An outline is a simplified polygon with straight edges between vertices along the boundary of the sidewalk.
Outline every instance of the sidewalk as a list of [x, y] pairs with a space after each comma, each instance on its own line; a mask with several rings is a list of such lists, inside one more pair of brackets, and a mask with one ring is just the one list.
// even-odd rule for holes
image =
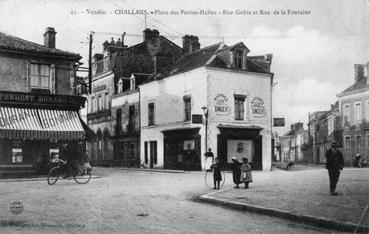
[[[329, 181], [327, 171], [324, 169], [299, 166], [300, 170], [288, 171], [280, 170], [275, 168], [270, 172], [255, 172], [253, 175], [254, 182], [250, 184], [250, 189], [234, 189], [231, 184], [231, 174], [227, 174], [227, 187], [222, 190], [204, 195], [199, 198], [200, 201], [222, 205], [244, 210], [262, 213], [310, 223], [320, 226], [353, 232], [361, 216], [364, 209], [369, 202], [369, 169], [358, 169], [348, 168], [343, 171], [337, 186], [338, 196], [331, 196], [329, 193]], [[369, 232], [369, 210], [361, 226], [361, 232]]]

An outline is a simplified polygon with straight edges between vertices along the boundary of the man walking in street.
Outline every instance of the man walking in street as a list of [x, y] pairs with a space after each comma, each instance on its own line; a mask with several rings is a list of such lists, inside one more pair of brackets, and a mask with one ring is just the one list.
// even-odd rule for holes
[[338, 194], [336, 191], [336, 186], [338, 182], [340, 174], [340, 170], [342, 170], [344, 165], [344, 161], [342, 153], [338, 150], [337, 151], [338, 145], [339, 144], [335, 141], [334, 140], [331, 144], [331, 148], [326, 152], [326, 169], [328, 169], [330, 184], [330, 192], [333, 196]]

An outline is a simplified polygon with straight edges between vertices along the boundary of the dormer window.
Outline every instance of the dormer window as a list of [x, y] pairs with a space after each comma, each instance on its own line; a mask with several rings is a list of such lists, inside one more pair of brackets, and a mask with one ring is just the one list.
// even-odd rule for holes
[[109, 52], [105, 52], [104, 55], [104, 72], [107, 71], [108, 71], [110, 63]]
[[119, 79], [118, 86], [118, 90], [117, 88], [118, 92], [118, 93], [122, 93], [123, 91], [123, 83], [122, 79]]
[[130, 79], [130, 90], [135, 90], [135, 77], [132, 75]]
[[237, 50], [236, 52], [235, 50], [234, 59], [234, 64], [235, 68], [242, 69], [243, 67], [243, 52], [239, 50]]

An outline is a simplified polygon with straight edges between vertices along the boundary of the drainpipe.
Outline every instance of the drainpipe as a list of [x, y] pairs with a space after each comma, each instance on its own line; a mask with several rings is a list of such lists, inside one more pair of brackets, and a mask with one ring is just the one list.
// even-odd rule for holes
[[272, 149], [272, 145], [273, 141], [272, 137], [273, 125], [273, 110], [272, 112], [273, 102], [272, 104], [273, 98], [272, 99], [273, 93], [273, 89], [274, 85], [278, 84], [278, 82], [274, 83], [273, 82], [274, 77], [274, 73], [271, 73], [271, 81], [270, 98], [270, 116], [271, 114], [270, 119], [271, 127], [270, 131], [271, 130], [270, 136], [271, 134], [271, 156], [270, 154], [271, 160], [271, 166], [270, 171], [272, 171], [273, 154]]

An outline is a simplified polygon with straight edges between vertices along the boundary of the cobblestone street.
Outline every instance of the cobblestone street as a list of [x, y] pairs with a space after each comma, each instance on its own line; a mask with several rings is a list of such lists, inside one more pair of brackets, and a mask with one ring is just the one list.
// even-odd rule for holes
[[[204, 172], [164, 173], [141, 171], [129, 171], [112, 168], [95, 168], [95, 173], [102, 177], [91, 180], [87, 185], [77, 185], [74, 180], [63, 180], [50, 187], [45, 181], [7, 182], [0, 182], [0, 195], [1, 199], [0, 208], [0, 233], [6, 233], [337, 233], [337, 231], [326, 230], [278, 218], [233, 210], [211, 205], [194, 202], [192, 197], [212, 191], [204, 184]], [[22, 201], [25, 210], [19, 215], [10, 214], [9, 209], [11, 201]], [[231, 174], [226, 174], [227, 181], [225, 187], [231, 187]], [[265, 172], [255, 172], [256, 179], [258, 173], [267, 173]]]

